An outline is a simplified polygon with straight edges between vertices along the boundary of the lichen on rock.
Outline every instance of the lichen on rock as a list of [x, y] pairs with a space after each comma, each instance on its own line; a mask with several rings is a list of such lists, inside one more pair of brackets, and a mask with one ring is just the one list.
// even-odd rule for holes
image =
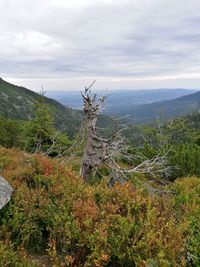
[[1, 176], [0, 177], [0, 210], [9, 202], [13, 191], [13, 189], [7, 181]]

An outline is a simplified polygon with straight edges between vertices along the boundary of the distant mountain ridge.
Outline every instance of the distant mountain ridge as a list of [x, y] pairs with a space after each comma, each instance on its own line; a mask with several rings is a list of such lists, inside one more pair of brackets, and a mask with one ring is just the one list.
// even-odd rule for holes
[[172, 100], [161, 101], [159, 102], [144, 105], [136, 106], [131, 108], [127, 108], [126, 112], [122, 112], [117, 115], [124, 116], [128, 116], [128, 117], [132, 123], [140, 124], [151, 123], [157, 119], [158, 118], [165, 120], [181, 116], [183, 116], [191, 114], [192, 112], [200, 110], [200, 91], [198, 91], [198, 92], [180, 97]]
[[[99, 91], [96, 91], [98, 95], [108, 95], [105, 106], [104, 111], [103, 109], [104, 114], [113, 115], [117, 115], [122, 112], [126, 112], [127, 108], [130, 107], [130, 108], [137, 105], [141, 105], [161, 101], [174, 99], [182, 96], [190, 94], [195, 92], [195, 90], [189, 90], [179, 88], [181, 89], [162, 89], [140, 90], [115, 90], [107, 91], [103, 90]], [[47, 91], [47, 96], [48, 96], [62, 103], [63, 105], [78, 109], [82, 109], [82, 101], [81, 97], [80, 92], [74, 91]]]

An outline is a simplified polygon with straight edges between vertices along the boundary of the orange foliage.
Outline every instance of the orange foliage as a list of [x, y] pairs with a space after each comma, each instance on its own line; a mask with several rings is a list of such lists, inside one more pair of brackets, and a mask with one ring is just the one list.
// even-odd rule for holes
[[[191, 231], [187, 230], [197, 216], [199, 210], [197, 201], [194, 196], [199, 183], [196, 178], [190, 180], [178, 181], [173, 186], [178, 193], [175, 197], [171, 196], [156, 197], [152, 198], [142, 189], [137, 189], [128, 181], [124, 186], [117, 184], [110, 190], [104, 182], [95, 186], [87, 185], [69, 169], [62, 166], [56, 161], [40, 155], [29, 155], [19, 151], [0, 148], [1, 175], [5, 176], [15, 189], [12, 200], [1, 212], [0, 240], [4, 241], [4, 246], [11, 243], [17, 248], [22, 247], [27, 251], [31, 250], [36, 252], [47, 253], [52, 266], [151, 266], [187, 266], [188, 244], [192, 244], [193, 238], [190, 242]], [[190, 248], [191, 253], [199, 253]], [[188, 197], [187, 191], [193, 192]]]

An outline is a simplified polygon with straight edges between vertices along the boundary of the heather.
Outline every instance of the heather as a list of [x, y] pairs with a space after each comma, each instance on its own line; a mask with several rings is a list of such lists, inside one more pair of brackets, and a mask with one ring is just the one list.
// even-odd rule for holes
[[[102, 181], [91, 184], [85, 184], [70, 165], [61, 165], [58, 160], [48, 158], [39, 154], [32, 155], [13, 149], [0, 148], [1, 173], [13, 187], [14, 191], [11, 202], [1, 210], [0, 217], [1, 224], [0, 229], [0, 261], [3, 266], [46, 266], [199, 266], [200, 244], [199, 218], [200, 214], [199, 198], [200, 188], [200, 180], [195, 177], [177, 179], [173, 184], [168, 185], [168, 189], [174, 193], [152, 195], [138, 183], [127, 182], [124, 186], [118, 183], [112, 188], [108, 188], [106, 177]], [[135, 181], [139, 177], [134, 177]]]

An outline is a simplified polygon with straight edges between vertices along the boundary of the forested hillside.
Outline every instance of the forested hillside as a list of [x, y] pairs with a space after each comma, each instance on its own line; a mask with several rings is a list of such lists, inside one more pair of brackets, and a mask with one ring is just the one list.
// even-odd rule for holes
[[77, 132], [80, 127], [83, 117], [82, 112], [74, 110], [70, 108], [65, 107], [56, 101], [40, 95], [36, 93], [25, 88], [16, 86], [7, 82], [0, 78], [0, 115], [8, 119], [21, 120], [29, 120], [33, 117], [33, 113], [34, 105], [40, 98], [45, 103], [49, 105], [49, 107], [53, 114], [55, 120], [55, 124], [58, 129], [65, 131], [71, 136], [76, 132]]
[[144, 105], [128, 107], [121, 112], [119, 109], [117, 115], [120, 116], [127, 116], [130, 120], [133, 123], [138, 124], [149, 124], [154, 122], [159, 118], [160, 118], [166, 121], [166, 120], [189, 114], [200, 109], [200, 92], [195, 92], [197, 93], [187, 95], [176, 99], [165, 101], [158, 102]]
[[[54, 124], [56, 128], [68, 134], [70, 138], [76, 134], [77, 134], [83, 121], [83, 112], [81, 111], [66, 107], [58, 102], [52, 99], [36, 93], [23, 87], [20, 87], [9, 83], [0, 78], [0, 116], [1, 116], [7, 119], [16, 120], [30, 120], [34, 118], [34, 108], [38, 101], [42, 102], [48, 106], [53, 116], [54, 120]], [[112, 119], [107, 116], [100, 115], [98, 119], [98, 126], [108, 128], [112, 123]]]

